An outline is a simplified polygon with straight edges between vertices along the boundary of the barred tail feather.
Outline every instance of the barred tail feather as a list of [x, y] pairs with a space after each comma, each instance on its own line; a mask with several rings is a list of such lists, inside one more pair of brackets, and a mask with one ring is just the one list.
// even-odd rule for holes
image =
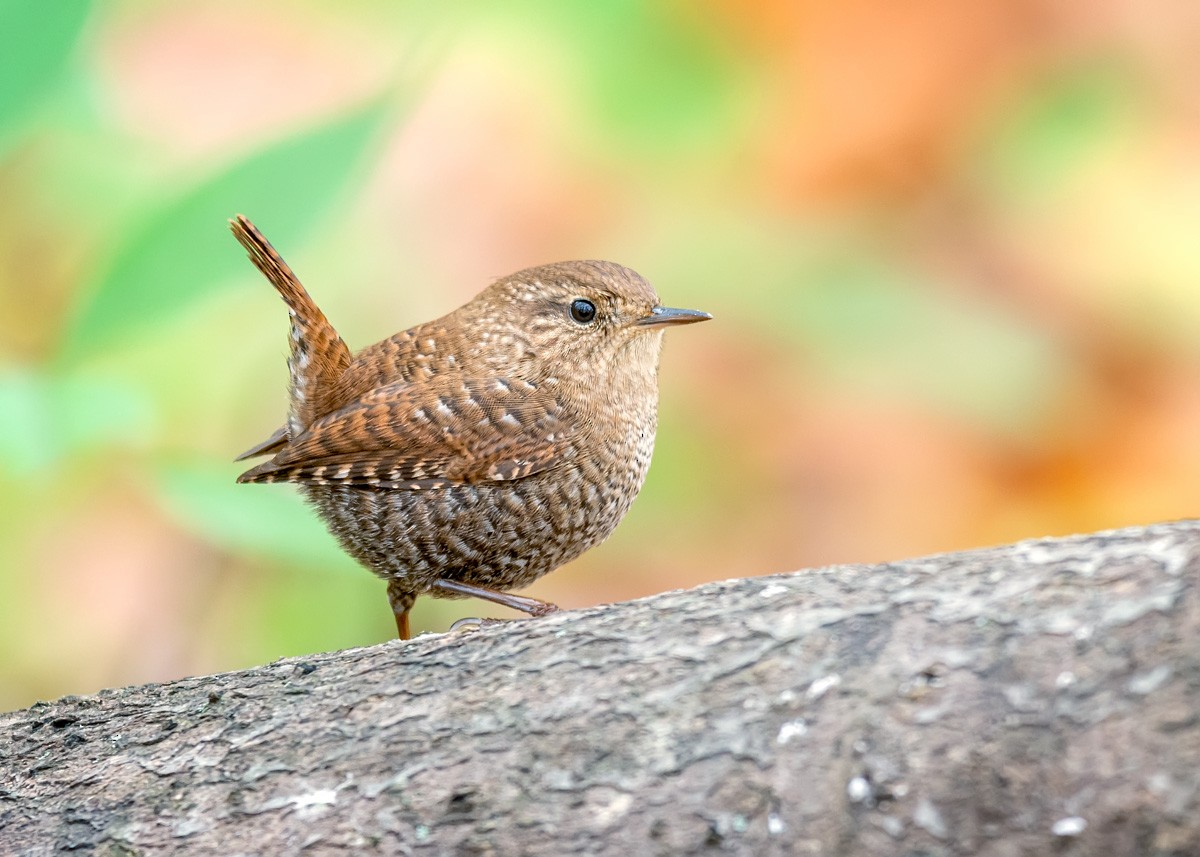
[[251, 260], [273, 285], [288, 306], [291, 324], [289, 367], [290, 378], [289, 389], [290, 403], [288, 433], [294, 438], [320, 417], [337, 407], [338, 403], [331, 398], [339, 388], [337, 381], [352, 361], [349, 349], [288, 265], [248, 218], [240, 214], [229, 222], [233, 234], [248, 253]]

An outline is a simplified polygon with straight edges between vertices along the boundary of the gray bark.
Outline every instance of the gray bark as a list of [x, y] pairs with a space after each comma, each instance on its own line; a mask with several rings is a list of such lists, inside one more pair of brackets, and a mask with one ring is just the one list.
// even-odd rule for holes
[[353, 853], [508, 855], [623, 854], [1200, 855], [1200, 523], [1184, 522], [869, 566], [845, 566], [713, 584], [633, 602], [493, 627], [277, 662], [261, 668], [65, 699], [0, 716], [0, 853]]

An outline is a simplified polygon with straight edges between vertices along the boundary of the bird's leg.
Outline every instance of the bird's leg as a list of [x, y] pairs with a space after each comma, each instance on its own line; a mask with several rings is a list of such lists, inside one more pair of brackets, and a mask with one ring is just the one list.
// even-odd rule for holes
[[508, 607], [535, 617], [557, 612], [560, 608], [551, 603], [528, 597], [515, 595], [446, 579], [437, 579], [433, 586], [456, 594], [474, 597]]
[[393, 580], [389, 582], [387, 591], [389, 602], [394, 613], [399, 639], [406, 640], [411, 639], [409, 620], [409, 612], [416, 599], [416, 595], [409, 590], [402, 588], [397, 580]]

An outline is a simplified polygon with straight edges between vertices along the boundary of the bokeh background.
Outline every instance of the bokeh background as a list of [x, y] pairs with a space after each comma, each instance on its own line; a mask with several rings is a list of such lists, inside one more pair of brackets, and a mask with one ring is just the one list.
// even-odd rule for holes
[[[731, 0], [477, 3], [2, 0], [0, 33], [0, 710], [68, 693], [257, 664], [276, 657], [385, 640], [394, 632], [382, 584], [343, 556], [289, 486], [235, 486], [233, 456], [272, 431], [284, 416], [285, 309], [225, 230], [230, 214], [248, 213], [283, 252], [353, 348], [452, 309], [497, 275], [565, 258], [614, 258], [645, 273], [668, 303], [709, 310], [717, 320], [667, 335], [658, 453], [643, 495], [613, 539], [530, 590], [567, 608], [624, 599], [709, 580], [835, 563], [880, 561], [1019, 539], [1191, 516], [1200, 505], [1200, 6], [1188, 0]], [[458, 616], [503, 613], [476, 603], [420, 601], [414, 615], [417, 630], [443, 629]]]

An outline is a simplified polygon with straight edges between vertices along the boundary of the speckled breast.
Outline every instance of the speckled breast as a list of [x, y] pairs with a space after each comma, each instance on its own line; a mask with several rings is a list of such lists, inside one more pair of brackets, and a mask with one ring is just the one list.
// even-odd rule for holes
[[578, 456], [571, 464], [513, 481], [457, 485], [441, 489], [414, 491], [311, 484], [300, 486], [347, 552], [380, 577], [405, 580], [416, 590], [424, 590], [440, 577], [500, 590], [521, 588], [606, 539], [625, 515], [642, 485], [650, 465], [657, 418], [652, 409]]

